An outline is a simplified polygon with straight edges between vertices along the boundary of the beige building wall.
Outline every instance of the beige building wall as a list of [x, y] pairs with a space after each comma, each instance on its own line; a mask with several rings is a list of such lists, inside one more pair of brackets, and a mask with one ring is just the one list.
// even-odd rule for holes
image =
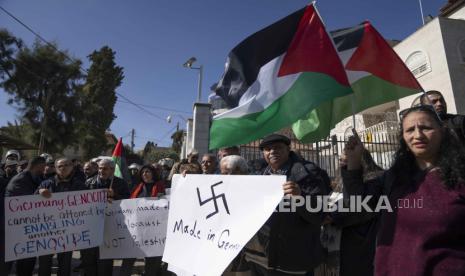
[[[458, 83], [456, 76], [460, 74], [460, 68], [455, 65], [459, 63], [458, 54], [458, 41], [461, 37], [465, 38], [465, 21], [461, 20], [456, 20], [438, 17], [431, 21], [414, 33], [395, 46], [394, 49], [401, 58], [413, 72], [419, 64], [425, 65], [422, 59], [423, 57], [427, 64], [415, 76], [425, 90], [437, 90], [441, 91], [445, 98], [448, 105], [448, 111], [455, 114], [458, 111], [465, 110], [465, 101], [459, 101], [457, 97], [462, 94], [461, 90], [465, 87]], [[410, 107], [413, 101], [419, 94], [418, 95], [407, 97], [399, 100], [399, 110]], [[421, 57], [418, 53], [424, 56]]]

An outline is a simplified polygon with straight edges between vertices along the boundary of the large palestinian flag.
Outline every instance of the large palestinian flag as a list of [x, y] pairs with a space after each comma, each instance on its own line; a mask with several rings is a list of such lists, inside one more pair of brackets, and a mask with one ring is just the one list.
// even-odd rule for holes
[[210, 149], [247, 143], [290, 125], [324, 102], [352, 93], [345, 71], [334, 46], [314, 6], [310, 5], [290, 15], [247, 38], [233, 49], [228, 56], [225, 72], [216, 89], [216, 93], [221, 96], [232, 109], [214, 117], [210, 132]]
[[399, 99], [422, 91], [420, 84], [391, 47], [368, 21], [355, 27], [331, 32], [332, 37], [344, 66], [354, 94], [327, 101], [309, 113], [305, 120], [300, 120], [292, 126], [297, 138], [304, 142], [314, 142], [326, 137], [330, 134], [330, 130], [343, 119], [368, 108]]

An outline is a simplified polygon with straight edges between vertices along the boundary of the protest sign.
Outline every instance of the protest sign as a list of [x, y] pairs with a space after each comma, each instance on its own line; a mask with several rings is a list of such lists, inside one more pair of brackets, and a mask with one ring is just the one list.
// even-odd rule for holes
[[163, 259], [167, 263], [177, 271], [182, 271], [184, 275], [220, 276], [235, 257], [266, 221], [279, 203], [283, 195], [282, 185], [286, 180], [285, 176], [250, 176], [228, 175], [189, 175], [185, 177], [174, 176], [171, 194], [167, 233], [167, 237]]
[[138, 198], [115, 201], [107, 206], [105, 213], [105, 231], [103, 244], [100, 248], [100, 258], [104, 259], [125, 258], [134, 258], [162, 256], [166, 238], [166, 232], [169, 204], [167, 199], [145, 198]]
[[98, 246], [103, 242], [104, 211], [107, 198], [106, 190], [89, 190], [72, 192], [54, 193], [49, 199], [39, 195], [35, 195], [12, 197], [5, 197], [5, 257], [6, 261], [76, 250]]

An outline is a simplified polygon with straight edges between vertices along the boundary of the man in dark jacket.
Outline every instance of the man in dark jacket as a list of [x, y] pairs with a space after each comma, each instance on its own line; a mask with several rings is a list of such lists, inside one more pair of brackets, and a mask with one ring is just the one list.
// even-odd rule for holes
[[43, 173], [42, 180], [43, 181], [50, 178], [53, 178], [56, 174], [55, 160], [54, 160], [50, 157], [46, 159], [46, 165]]
[[420, 98], [421, 104], [426, 105], [432, 105], [440, 118], [444, 122], [447, 127], [451, 129], [462, 143], [465, 146], [465, 115], [449, 114], [447, 112], [447, 105], [443, 96], [440, 91], [432, 90], [425, 92]]
[[[275, 212], [262, 227], [248, 245], [246, 252], [246, 260], [250, 263], [252, 274], [257, 275], [291, 275], [302, 274], [313, 275], [313, 270], [321, 261], [323, 252], [320, 241], [320, 226], [322, 222], [322, 213], [311, 213], [306, 210], [305, 206], [297, 207], [296, 212]], [[283, 186], [284, 194], [290, 196], [304, 196], [314, 198], [320, 195], [328, 195], [330, 191], [329, 178], [326, 172], [318, 167], [313, 163], [298, 157], [294, 152], [290, 151], [290, 140], [284, 135], [273, 134], [264, 138], [260, 144], [260, 148], [268, 165], [263, 174], [268, 175], [287, 175], [287, 181]]]
[[[108, 189], [108, 199], [110, 203], [113, 200], [127, 199], [130, 195], [127, 183], [122, 179], [114, 176], [115, 168], [115, 163], [109, 159], [102, 159], [98, 164], [99, 167], [97, 175], [87, 180], [86, 185], [88, 189]], [[82, 258], [82, 266], [84, 271], [84, 275], [89, 276], [96, 276], [94, 275], [103, 276], [112, 275], [113, 260], [111, 259], [99, 260], [99, 247], [81, 250]]]
[[86, 162], [83, 167], [83, 171], [86, 177], [86, 181], [87, 180], [94, 177], [98, 174], [98, 165], [96, 162], [90, 161], [88, 162]]
[[[4, 222], [4, 196], [6, 187], [8, 183], [6, 179], [0, 177], [0, 222]], [[5, 261], [4, 250], [0, 250], [0, 275], [8, 275], [10, 271], [12, 262], [6, 263]], [[4, 230], [5, 230], [4, 226], [3, 226], [1, 227], [0, 228], [0, 244], [4, 244], [4, 236], [5, 234]]]
[[[86, 188], [84, 180], [77, 176], [71, 160], [67, 158], [61, 158], [56, 160], [54, 166], [56, 169], [56, 175], [45, 180], [41, 183], [38, 189], [38, 193], [47, 198], [51, 197], [53, 193], [66, 192], [72, 191], [85, 190]], [[70, 275], [71, 271], [72, 251], [69, 251], [57, 254], [58, 264], [58, 275]], [[51, 275], [52, 261], [53, 255], [45, 255], [39, 257], [39, 275]]]
[[[11, 179], [6, 188], [5, 197], [12, 197], [17, 196], [30, 195], [34, 194], [36, 190], [40, 183], [40, 179], [45, 167], [46, 162], [44, 158], [40, 157], [34, 157], [29, 163], [28, 167], [26, 171], [22, 172]], [[16, 261], [16, 271], [18, 276], [32, 275], [36, 260], [35, 256], [34, 258], [21, 259]]]

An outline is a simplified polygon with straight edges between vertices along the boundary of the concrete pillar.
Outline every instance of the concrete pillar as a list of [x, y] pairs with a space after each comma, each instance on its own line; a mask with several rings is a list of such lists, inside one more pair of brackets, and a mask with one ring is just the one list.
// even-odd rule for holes
[[185, 132], [183, 132], [182, 143], [180, 155], [180, 159], [182, 159], [186, 158], [187, 155], [186, 150], [187, 140], [186, 136], [187, 138], [187, 133]]
[[194, 103], [194, 111], [193, 116], [194, 120], [193, 129], [193, 134], [192, 147], [199, 151], [199, 156], [201, 156], [205, 153], [208, 153], [209, 139], [210, 122], [211, 116], [211, 104], [203, 103]]
[[187, 120], [186, 130], [187, 128], [186, 142], [186, 146], [185, 153], [186, 157], [188, 153], [192, 150], [193, 146], [193, 118], [192, 120], [191, 118]]

